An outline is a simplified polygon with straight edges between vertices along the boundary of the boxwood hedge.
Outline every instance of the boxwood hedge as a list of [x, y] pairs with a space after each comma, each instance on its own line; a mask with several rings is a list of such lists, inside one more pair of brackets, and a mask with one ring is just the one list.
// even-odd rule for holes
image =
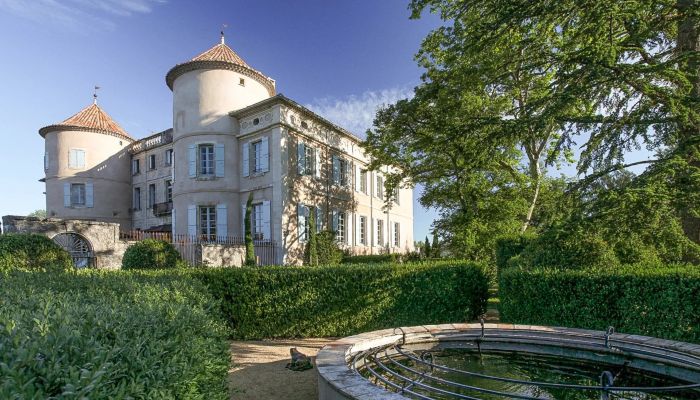
[[41, 271], [59, 271], [68, 270], [73, 268], [73, 263], [69, 253], [60, 247], [46, 236], [37, 234], [15, 234], [0, 235], [0, 272], [14, 270]]
[[700, 267], [687, 265], [662, 266], [651, 264], [637, 264], [609, 269], [572, 269], [562, 270], [537, 268], [530, 270], [510, 268], [501, 273], [499, 289], [501, 320], [513, 323], [563, 326], [594, 329], [604, 329], [611, 324], [618, 331], [700, 343]]
[[416, 264], [400, 264], [347, 265], [320, 267], [279, 267], [224, 269], [198, 272], [211, 288], [214, 297], [222, 299], [222, 307], [236, 337], [250, 339], [257, 338], [327, 336], [343, 336], [371, 330], [399, 326], [438, 323], [461, 322], [475, 319], [483, 311], [488, 295], [488, 282], [481, 265], [464, 262], [435, 262]]
[[0, 398], [176, 399], [228, 399], [226, 380], [229, 363], [226, 338], [228, 332], [216, 301], [209, 294], [205, 286], [183, 273], [166, 272], [117, 271], [105, 272], [87, 270], [67, 273], [47, 273], [14, 271], [0, 277]]

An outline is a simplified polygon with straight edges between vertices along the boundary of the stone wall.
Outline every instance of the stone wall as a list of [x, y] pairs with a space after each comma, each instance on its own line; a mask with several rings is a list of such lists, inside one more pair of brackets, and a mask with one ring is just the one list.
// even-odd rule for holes
[[40, 218], [15, 216], [2, 216], [3, 233], [32, 233], [41, 234], [51, 238], [61, 233], [76, 233], [85, 238], [90, 244], [95, 260], [95, 267], [109, 269], [120, 269], [123, 254], [130, 243], [119, 239], [120, 224], [114, 223], [102, 222], [76, 219]]
[[245, 246], [239, 245], [235, 246], [233, 245], [203, 244], [201, 247], [201, 261], [204, 266], [240, 267], [244, 264], [245, 258]]

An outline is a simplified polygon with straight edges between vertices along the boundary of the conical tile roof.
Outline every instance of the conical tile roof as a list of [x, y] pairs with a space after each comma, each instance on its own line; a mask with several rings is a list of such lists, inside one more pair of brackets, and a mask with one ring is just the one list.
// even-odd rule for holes
[[205, 69], [215, 69], [232, 70], [252, 78], [263, 85], [267, 90], [271, 97], [276, 93], [274, 80], [266, 76], [262, 73], [249, 66], [238, 54], [225, 44], [222, 36], [222, 41], [218, 44], [200, 54], [188, 61], [177, 65], [170, 70], [166, 76], [166, 83], [170, 89], [173, 89], [174, 82], [177, 78], [185, 73], [196, 70]]
[[45, 136], [48, 132], [62, 130], [84, 130], [101, 133], [109, 134], [122, 137], [129, 140], [134, 140], [129, 134], [95, 103], [85, 108], [74, 115], [59, 123], [44, 127], [39, 130], [40, 136]]

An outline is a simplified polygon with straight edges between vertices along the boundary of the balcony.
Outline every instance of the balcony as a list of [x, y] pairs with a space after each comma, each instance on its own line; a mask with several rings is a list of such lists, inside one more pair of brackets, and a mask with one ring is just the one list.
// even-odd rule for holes
[[173, 207], [173, 203], [171, 202], [164, 202], [162, 203], [157, 203], [153, 205], [153, 214], [156, 216], [161, 216], [170, 215], [172, 212]]

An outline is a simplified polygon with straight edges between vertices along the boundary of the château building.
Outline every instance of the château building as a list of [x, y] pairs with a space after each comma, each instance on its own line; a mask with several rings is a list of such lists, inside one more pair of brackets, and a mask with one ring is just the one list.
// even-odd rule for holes
[[402, 187], [387, 204], [382, 171], [367, 171], [369, 160], [360, 147], [360, 138], [275, 91], [275, 81], [250, 66], [225, 43], [223, 35], [220, 43], [190, 60], [175, 66], [166, 74], [165, 81], [173, 94], [172, 128], [138, 140], [118, 125], [96, 102], [62, 122], [41, 128], [38, 133], [45, 139], [45, 160], [46, 208], [49, 218], [82, 219], [119, 223], [122, 231], [168, 232], [207, 241], [242, 236], [246, 202], [251, 192], [253, 197], [251, 224], [255, 239], [270, 241], [279, 246], [276, 263], [293, 264], [301, 261], [308, 234], [308, 216], [313, 212], [320, 228], [333, 230], [341, 247], [354, 254], [375, 254], [385, 252], [405, 252], [413, 249], [413, 222], [412, 189]]

